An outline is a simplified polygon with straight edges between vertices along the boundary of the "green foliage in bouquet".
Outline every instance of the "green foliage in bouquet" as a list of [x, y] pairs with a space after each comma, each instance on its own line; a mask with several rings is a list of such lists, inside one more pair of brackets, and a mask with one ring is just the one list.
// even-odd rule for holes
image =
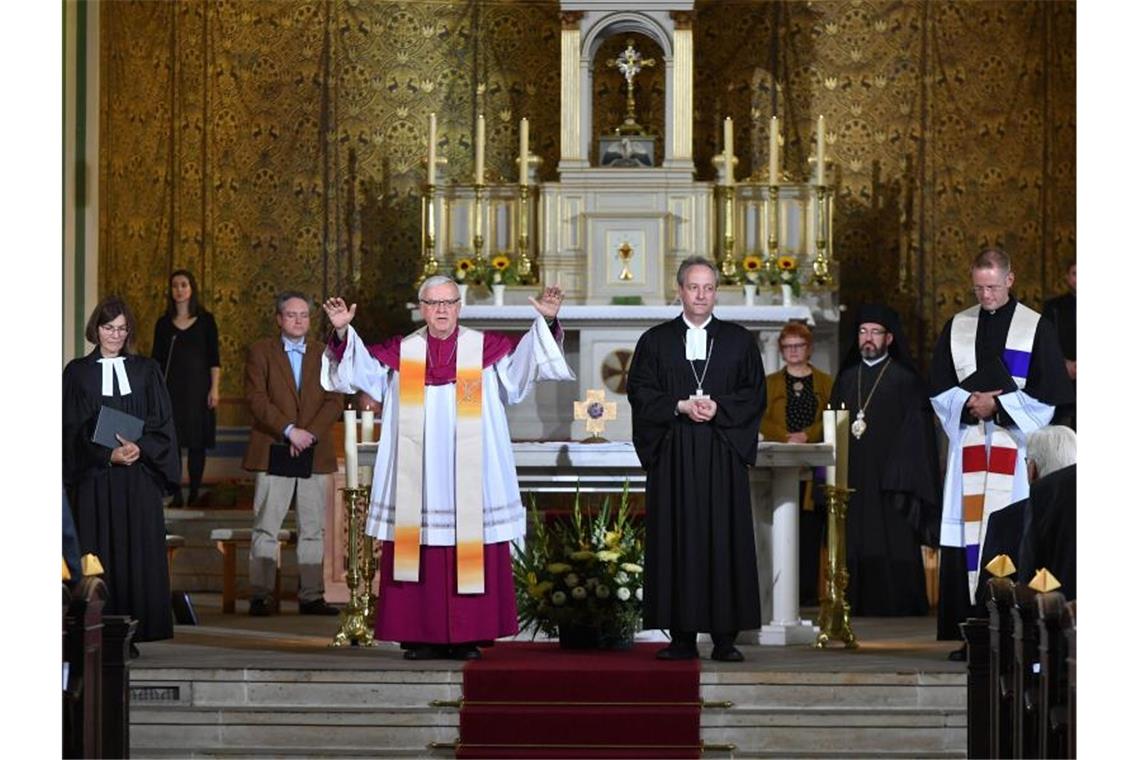
[[530, 513], [535, 525], [533, 538], [522, 551], [515, 547], [513, 567], [520, 628], [531, 627], [552, 637], [558, 635], [559, 625], [597, 628], [602, 644], [629, 641], [640, 628], [641, 618], [645, 528], [642, 520], [632, 520], [627, 483], [616, 510], [612, 508], [608, 495], [595, 515], [584, 514], [578, 493], [569, 520], [559, 520], [548, 525], [531, 500]]

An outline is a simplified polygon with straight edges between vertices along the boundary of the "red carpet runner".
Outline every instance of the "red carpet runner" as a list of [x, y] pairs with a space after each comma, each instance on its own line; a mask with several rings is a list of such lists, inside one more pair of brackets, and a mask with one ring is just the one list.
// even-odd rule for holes
[[465, 664], [457, 758], [696, 758], [700, 756], [699, 660], [663, 663], [653, 657], [662, 644], [639, 644], [629, 651], [569, 651], [550, 643], [501, 643], [483, 650], [483, 659]]

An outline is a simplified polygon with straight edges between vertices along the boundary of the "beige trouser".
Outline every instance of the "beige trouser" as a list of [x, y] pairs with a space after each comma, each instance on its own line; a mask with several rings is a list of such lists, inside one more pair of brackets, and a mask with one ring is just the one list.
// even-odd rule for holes
[[255, 512], [250, 552], [250, 571], [251, 599], [265, 598], [274, 588], [279, 554], [278, 533], [295, 495], [299, 537], [297, 549], [297, 557], [300, 580], [298, 601], [307, 602], [323, 598], [323, 534], [326, 496], [330, 475], [315, 473], [308, 478], [282, 477], [259, 472], [255, 474], [254, 508]]

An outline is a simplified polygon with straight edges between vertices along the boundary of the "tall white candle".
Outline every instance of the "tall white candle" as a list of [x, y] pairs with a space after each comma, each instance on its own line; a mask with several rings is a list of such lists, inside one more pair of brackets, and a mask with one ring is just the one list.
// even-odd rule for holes
[[374, 411], [370, 409], [366, 409], [361, 411], [361, 421], [362, 427], [360, 441], [363, 443], [369, 443], [373, 442], [374, 426]]
[[825, 124], [823, 115], [819, 115], [817, 125], [817, 145], [816, 156], [817, 160], [816, 169], [816, 184], [821, 186], [825, 184]]
[[772, 116], [770, 122], [769, 147], [769, 185], [776, 185], [778, 182], [779, 168], [779, 122], [777, 116]]
[[837, 462], [835, 484], [839, 487], [846, 488], [848, 483], [849, 431], [849, 411], [845, 408], [841, 408], [836, 414], [835, 426], [836, 444], [836, 456]]
[[[829, 409], [825, 409], [822, 414], [824, 442], [831, 444], [836, 451], [837, 462], [838, 460], [838, 452], [836, 444], [836, 411]], [[826, 469], [826, 483], [833, 486], [836, 485], [836, 479], [837, 475], [835, 466], [828, 466]]]
[[484, 174], [484, 155], [485, 133], [485, 122], [483, 114], [479, 114], [477, 119], [476, 130], [475, 155], [475, 162], [474, 183], [478, 185], [483, 184]]
[[433, 111], [429, 116], [428, 155], [427, 180], [428, 185], [436, 185], [436, 153], [437, 131], [436, 115]]
[[344, 440], [345, 454], [346, 488], [358, 488], [358, 476], [357, 467], [358, 459], [356, 425], [356, 410], [349, 409], [344, 412]]
[[524, 186], [529, 184], [528, 179], [529, 136], [529, 124], [528, 119], [524, 117], [520, 120], [519, 137], [520, 146], [519, 150], [520, 158], [519, 167], [519, 184]]
[[724, 121], [724, 140], [725, 186], [732, 186], [734, 182], [733, 160], [734, 156], [734, 142], [733, 123], [731, 117], [726, 117]]

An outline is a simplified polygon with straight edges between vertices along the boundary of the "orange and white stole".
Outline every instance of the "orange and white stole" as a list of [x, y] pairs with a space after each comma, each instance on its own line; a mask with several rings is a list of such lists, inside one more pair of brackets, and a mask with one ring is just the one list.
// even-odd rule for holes
[[[483, 486], [482, 401], [483, 334], [460, 326], [457, 350], [456, 405], [456, 469], [455, 478], [457, 585], [458, 593], [484, 593], [483, 552]], [[424, 406], [427, 350], [426, 328], [421, 328], [401, 341], [400, 362], [395, 525], [394, 580], [418, 582], [423, 507], [423, 477], [425, 410]]]

